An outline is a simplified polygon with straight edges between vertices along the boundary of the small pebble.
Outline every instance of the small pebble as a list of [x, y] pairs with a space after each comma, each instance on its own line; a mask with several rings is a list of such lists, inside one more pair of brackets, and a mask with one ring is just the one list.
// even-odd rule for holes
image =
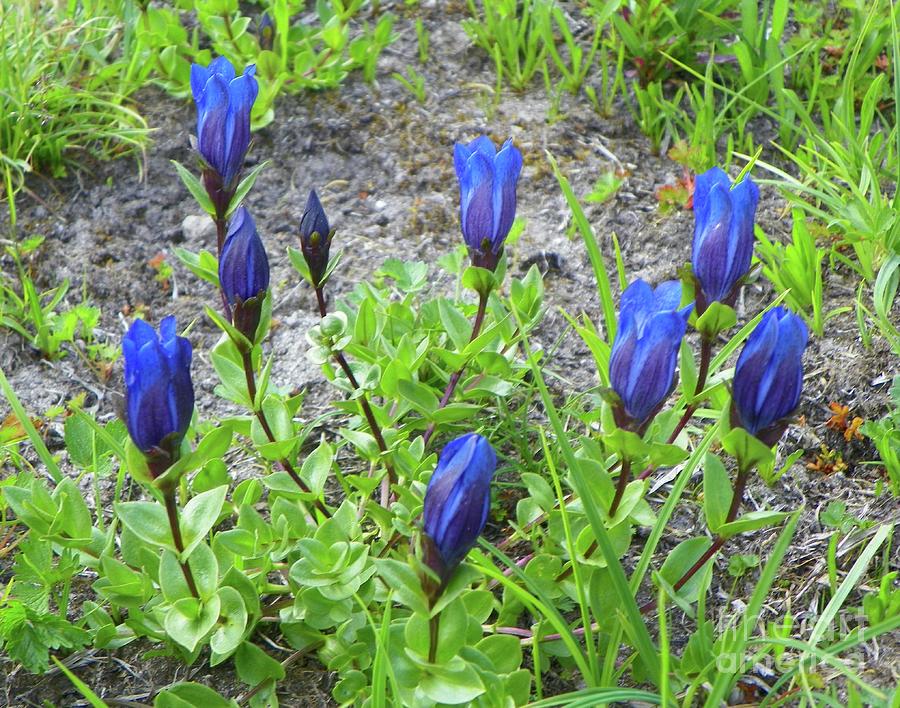
[[210, 238], [214, 239], [216, 234], [215, 225], [212, 220], [208, 215], [188, 215], [182, 222], [181, 227], [184, 238], [187, 242], [201, 241], [208, 242]]

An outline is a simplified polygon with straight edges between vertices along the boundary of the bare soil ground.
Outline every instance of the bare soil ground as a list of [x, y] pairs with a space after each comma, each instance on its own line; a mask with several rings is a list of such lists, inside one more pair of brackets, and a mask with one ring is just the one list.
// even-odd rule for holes
[[[654, 192], [682, 175], [682, 167], [654, 153], [620, 102], [613, 117], [598, 116], [584, 100], [564, 99], [560, 118], [548, 122], [549, 103], [539, 82], [523, 94], [505, 92], [494, 112], [485, 88], [494, 84], [493, 65], [462, 31], [463, 4], [430, 1], [416, 9], [431, 37], [430, 60], [418, 69], [426, 78], [427, 101], [422, 106], [389, 75], [417, 63], [414, 18], [397, 2], [399, 40], [383, 55], [375, 86], [354, 75], [338, 91], [281, 98], [274, 122], [255, 135], [250, 161], [270, 160], [247, 201], [269, 251], [277, 326], [266, 344], [277, 355], [273, 381], [309, 391], [302, 415], [314, 418], [335, 394], [305, 357], [305, 331], [318, 321], [313, 295], [292, 270], [285, 249], [298, 245], [297, 229], [309, 188], [318, 189], [346, 256], [329, 289], [338, 298], [389, 256], [433, 262], [459, 242], [457, 185], [452, 162], [452, 144], [487, 132], [497, 141], [511, 135], [526, 159], [519, 189], [519, 214], [527, 220], [525, 234], [510, 252], [512, 273], [534, 259], [550, 264], [545, 278], [547, 314], [538, 339], [547, 347], [564, 334], [562, 344], [546, 363], [581, 390], [596, 384], [591, 356], [574, 333], [568, 332], [561, 311], [600, 316], [591, 266], [544, 154], [553, 153], [578, 194], [584, 196], [603, 172], [618, 169], [628, 174], [623, 186], [610, 202], [585, 208], [607, 256], [612, 256], [611, 233], [618, 234], [629, 276], [658, 281], [676, 276], [676, 268], [689, 259], [694, 216], [688, 210], [662, 215]], [[202, 313], [217, 300], [213, 290], [179, 265], [172, 248], [214, 249], [214, 234], [187, 217], [201, 214], [168, 161], [193, 162], [188, 139], [195, 126], [194, 106], [150, 88], [141, 95], [139, 108], [156, 130], [141, 174], [133, 160], [90, 165], [60, 181], [33, 178], [19, 208], [19, 238], [42, 233], [47, 241], [28, 263], [40, 287], [50, 288], [69, 278], [73, 303], [83, 289], [103, 313], [100, 337], [118, 343], [131, 313], [140, 309], [153, 321], [174, 312], [182, 325], [193, 322], [195, 394], [203, 416], [231, 411], [213, 392], [215, 377], [207, 357], [219, 334]], [[876, 456], [867, 442], [849, 442], [826, 428], [831, 400], [850, 406], [853, 415], [876, 419], [885, 413], [890, 382], [900, 366], [880, 339], [865, 350], [851, 313], [830, 319], [825, 338], [813, 338], [806, 356], [806, 385], [798, 421], [780, 443], [783, 456], [800, 447], [808, 453], [771, 489], [758, 480], [749, 486], [748, 508], [805, 509], [798, 533], [766, 608], [768, 621], [789, 612], [808, 629], [828, 598], [825, 558], [829, 535], [818, 516], [831, 500], [843, 500], [852, 516], [874, 522], [898, 522], [898, 500], [874, 494], [879, 468], [860, 464]], [[85, 391], [101, 420], [116, 415], [121, 406], [121, 362], [105, 381], [81, 358], [71, 354], [54, 364], [42, 360], [14, 334], [1, 332], [0, 364], [28, 410], [37, 416]], [[178, 680], [200, 680], [233, 697], [244, 691], [228, 665], [212, 670], [144, 656], [149, 646], [136, 644], [116, 652], [86, 652], [71, 658], [74, 671], [105, 700], [122, 705], [150, 704], [156, 691]], [[80, 697], [58, 670], [32, 677], [0, 657], [0, 704], [76, 706]], [[757, 578], [754, 571], [735, 583], [725, 571], [728, 555], [737, 552], [767, 555], [778, 531], [759, 531], [732, 542], [718, 562], [710, 603], [719, 618], [740, 612]], [[294, 663], [278, 690], [285, 706], [331, 705], [332, 677], [312, 658]], [[855, 658], [863, 679], [885, 686], [898, 682], [900, 643], [895, 636], [867, 648]], [[688, 492], [658, 559], [684, 537], [703, 532], [703, 518], [697, 486]], [[791, 222], [776, 189], [763, 187], [757, 219], [770, 236], [788, 236]], [[827, 308], [851, 304], [856, 282], [849, 272], [826, 272]], [[848, 468], [828, 476], [805, 468], [823, 444], [840, 451]], [[750, 317], [774, 295], [764, 280], [745, 288], [738, 316]], [[843, 543], [840, 566], [848, 569], [867, 533], [863, 530]], [[156, 281], [151, 261], [161, 254], [175, 269], [167, 288]], [[261, 642], [279, 660], [288, 655], [274, 633]], [[61, 451], [61, 422], [54, 421], [46, 428], [51, 447]], [[693, 625], [685, 618], [672, 641], [676, 651]], [[570, 681], [559, 681], [557, 691], [575, 687]], [[895, 549], [889, 561], [896, 569], [900, 555]], [[8, 567], [0, 571], [2, 584], [11, 577]]]

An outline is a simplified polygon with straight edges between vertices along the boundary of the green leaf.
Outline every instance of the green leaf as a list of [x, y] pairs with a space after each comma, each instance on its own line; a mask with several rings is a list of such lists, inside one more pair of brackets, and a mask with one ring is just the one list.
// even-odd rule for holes
[[66, 478], [55, 488], [52, 497], [57, 507], [56, 517], [46, 535], [65, 546], [83, 548], [91, 544], [93, 527], [92, 518], [81, 491], [72, 479]]
[[301, 277], [312, 285], [313, 283], [309, 267], [301, 250], [290, 247], [288, 249], [289, 258], [293, 266], [301, 276]]
[[176, 247], [174, 250], [176, 257], [194, 274], [203, 280], [212, 284], [218, 289], [219, 288], [218, 267], [218, 259], [207, 250], [201, 250], [197, 255], [182, 247]]
[[419, 688], [426, 697], [435, 702], [453, 705], [469, 703], [485, 692], [485, 687], [474, 668], [458, 657], [454, 658], [446, 664], [440, 664], [430, 665], [428, 670], [419, 682]]
[[481, 296], [486, 297], [495, 288], [497, 278], [493, 272], [484, 268], [473, 266], [468, 266], [464, 272], [461, 279], [462, 285], [467, 288], [473, 290]]
[[176, 554], [168, 550], [164, 550], [160, 559], [159, 576], [159, 584], [166, 601], [172, 604], [181, 599], [188, 598], [192, 596]]
[[414, 570], [407, 564], [393, 559], [375, 559], [375, 563], [378, 574], [387, 586], [394, 594], [394, 598], [417, 614], [428, 616], [429, 612], [427, 600], [421, 586], [421, 580]]
[[211, 649], [218, 654], [228, 654], [236, 649], [242, 640], [247, 626], [248, 614], [241, 594], [235, 589], [231, 587], [221, 587], [218, 592], [220, 600], [220, 615], [219, 626], [210, 639]]
[[164, 625], [167, 633], [171, 639], [186, 648], [189, 652], [193, 652], [197, 646], [210, 632], [215, 626], [219, 617], [220, 600], [218, 595], [214, 595], [209, 601], [204, 603], [192, 597], [179, 600], [172, 605], [166, 615]]
[[284, 669], [280, 663], [265, 653], [262, 649], [248, 641], [244, 641], [238, 646], [234, 659], [239, 679], [250, 686], [256, 686], [264, 681], [272, 679], [277, 680], [284, 678]]
[[238, 708], [237, 702], [223, 697], [211, 688], [198, 683], [188, 682], [175, 684], [158, 694], [154, 701], [154, 708], [196, 708], [201, 705], [205, 708]]
[[677, 465], [689, 457], [689, 452], [682, 447], [678, 445], [659, 443], [652, 443], [649, 447], [649, 463], [655, 467], [667, 467]]
[[164, 508], [156, 502], [136, 501], [132, 502], [120, 502], [115, 505], [116, 514], [125, 527], [141, 540], [153, 547], [176, 551], [172, 537], [168, 517]]
[[438, 409], [439, 402], [437, 398], [429, 387], [411, 380], [398, 380], [398, 391], [401, 397], [408, 402], [420, 413], [425, 417], [430, 419], [431, 414]]
[[322, 496], [334, 459], [334, 452], [331, 446], [323, 439], [317, 448], [307, 456], [302, 465], [300, 475], [314, 493], [318, 496]]
[[497, 634], [486, 637], [476, 644], [475, 648], [482, 652], [492, 661], [495, 670], [499, 673], [509, 673], [518, 669], [522, 662], [522, 649], [520, 640], [514, 636]]
[[51, 659], [93, 708], [108, 708], [108, 705], [101, 699], [76, 675], [64, 664], [58, 660], [54, 655]]
[[[683, 576], [701, 557], [710, 547], [712, 543], [708, 537], [694, 537], [681, 542], [670, 553], [660, 569], [660, 576], [673, 587]], [[678, 594], [689, 602], [693, 602], [698, 594], [703, 574], [701, 568], [678, 590]], [[704, 566], [709, 563], [711, 558]]]
[[217, 520], [224, 504], [228, 487], [222, 486], [200, 494], [193, 498], [186, 504], [182, 513], [181, 526], [185, 547], [183, 557], [189, 557], [192, 551], [213, 527]]
[[603, 436], [604, 443], [622, 459], [626, 459], [633, 462], [648, 457], [649, 453], [649, 447], [636, 433], [619, 428], [618, 428]]
[[729, 306], [717, 301], [708, 304], [707, 310], [697, 320], [694, 327], [704, 336], [709, 339], [714, 339], [719, 333], [731, 328], [737, 323], [737, 317], [735, 311]]
[[713, 533], [717, 533], [726, 520], [733, 496], [732, 484], [728, 473], [720, 459], [714, 454], [709, 453], [705, 456], [703, 475], [704, 509], [708, 527]]
[[181, 458], [162, 475], [153, 481], [153, 485], [160, 489], [174, 488], [183, 475], [201, 467], [211, 460], [222, 458], [229, 448], [233, 434], [233, 430], [229, 424], [224, 424], [211, 430], [203, 437], [195, 450], [182, 454]]
[[774, 452], [771, 448], [742, 428], [733, 428], [721, 441], [722, 447], [730, 454], [737, 459], [739, 466], [743, 469], [749, 469], [759, 466], [768, 468], [774, 466]]
[[763, 511], [755, 511], [744, 514], [735, 521], [722, 525], [718, 530], [718, 534], [722, 537], [727, 539], [738, 534], [777, 524], [791, 514], [787, 512]]
[[472, 326], [467, 319], [451, 302], [444, 298], [438, 299], [438, 307], [442, 324], [456, 347], [457, 351], [463, 351], [471, 338]]
[[206, 190], [198, 178], [191, 173], [188, 169], [175, 160], [171, 160], [181, 180], [203, 210], [211, 216], [215, 216], [216, 210]]

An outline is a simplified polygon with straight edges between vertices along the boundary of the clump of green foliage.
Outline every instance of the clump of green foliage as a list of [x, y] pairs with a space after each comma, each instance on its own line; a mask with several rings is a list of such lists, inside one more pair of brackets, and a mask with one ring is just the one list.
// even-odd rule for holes
[[85, 154], [101, 160], [145, 147], [149, 128], [128, 99], [144, 84], [148, 69], [139, 60], [134, 43], [135, 9], [128, 0], [87, 0], [77, 3], [47, 3], [30, 1], [0, 0], [0, 165], [12, 218], [15, 222], [14, 198], [26, 172], [37, 171], [60, 177], [73, 162], [85, 160]]

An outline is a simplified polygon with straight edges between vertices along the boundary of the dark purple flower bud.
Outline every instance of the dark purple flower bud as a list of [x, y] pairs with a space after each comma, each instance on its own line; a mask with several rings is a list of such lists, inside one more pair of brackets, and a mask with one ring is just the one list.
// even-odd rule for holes
[[516, 209], [516, 188], [523, 162], [521, 152], [512, 145], [512, 139], [507, 139], [498, 152], [489, 137], [481, 136], [468, 144], [456, 143], [454, 150], [454, 163], [460, 186], [460, 218], [462, 230], [473, 265], [494, 270], [515, 217]]
[[807, 327], [800, 317], [781, 307], [775, 307], [765, 314], [747, 340], [737, 362], [733, 383], [732, 423], [743, 428], [767, 444], [772, 445], [777, 441], [786, 426], [786, 419], [798, 407], [803, 381], [802, 356], [808, 341]]
[[273, 21], [268, 12], [263, 12], [258, 24], [257, 33], [258, 42], [261, 50], [272, 50], [274, 44], [275, 26]]
[[490, 484], [497, 462], [495, 453], [487, 439], [478, 434], [470, 433], [457, 438], [447, 444], [441, 452], [437, 466], [427, 486], [424, 504], [424, 530], [437, 552], [438, 558], [426, 558], [433, 569], [445, 582], [453, 570], [474, 545], [486, 522], [490, 504]]
[[181, 444], [193, 413], [194, 395], [190, 372], [192, 350], [188, 339], [176, 335], [176, 319], [170, 315], [161, 321], [159, 334], [145, 321], [136, 319], [123, 339], [123, 347], [126, 393], [127, 427], [133, 442], [146, 456], [153, 477], [159, 476], [178, 458]]
[[242, 76], [236, 77], [234, 68], [225, 57], [217, 57], [207, 68], [192, 63], [190, 80], [192, 93], [198, 110], [197, 133], [197, 144], [199, 152], [218, 178], [218, 188], [230, 193], [241, 170], [250, 141], [250, 113], [258, 93], [258, 86], [255, 77], [255, 65], [248, 66]]
[[754, 244], [754, 220], [759, 194], [758, 188], [748, 175], [732, 189], [730, 179], [722, 169], [715, 167], [696, 177], [693, 204], [695, 216], [695, 229], [692, 251], [692, 269], [699, 285], [697, 296], [698, 310], [701, 314], [711, 302], [717, 301], [732, 305], [741, 281], [750, 268]]
[[219, 262], [219, 277], [221, 289], [232, 312], [232, 319], [234, 326], [252, 342], [255, 337], [260, 318], [262, 301], [269, 286], [270, 274], [267, 254], [254, 222], [247, 209], [241, 206], [235, 212], [231, 220]]
[[680, 344], [685, 332], [687, 320], [692, 309], [692, 304], [680, 309], [681, 285], [676, 280], [663, 283], [654, 290], [643, 280], [637, 279], [622, 293], [617, 330], [610, 357], [609, 370], [611, 386], [621, 400], [626, 419], [618, 422], [639, 427], [660, 409], [674, 386], [674, 375]]
[[334, 233], [331, 231], [327, 217], [315, 190], [312, 190], [309, 195], [305, 210], [300, 223], [301, 250], [308, 266], [314, 287], [320, 286], [328, 265], [330, 245]]

